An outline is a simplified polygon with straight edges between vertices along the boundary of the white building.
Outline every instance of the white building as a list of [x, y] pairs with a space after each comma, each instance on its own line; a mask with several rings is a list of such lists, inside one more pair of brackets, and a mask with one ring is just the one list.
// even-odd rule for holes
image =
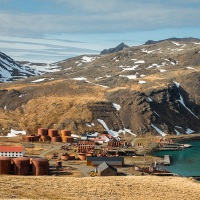
[[0, 146], [0, 156], [11, 157], [23, 157], [25, 153], [25, 148], [22, 146]]

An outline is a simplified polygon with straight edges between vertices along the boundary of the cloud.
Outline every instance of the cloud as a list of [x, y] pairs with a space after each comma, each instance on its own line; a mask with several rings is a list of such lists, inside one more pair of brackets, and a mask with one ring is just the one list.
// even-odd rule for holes
[[[19, 13], [4, 11], [0, 13], [0, 17], [1, 25], [0, 34], [5, 35], [32, 36], [50, 34], [73, 33], [103, 33], [122, 32], [126, 32], [167, 28], [182, 27], [200, 26], [199, 17], [200, 19], [199, 4], [197, 1], [191, 1], [193, 4], [196, 3], [197, 7], [188, 7], [184, 6], [184, 0], [182, 4], [179, 0], [175, 2], [171, 0], [166, 3], [157, 3], [161, 1], [152, 0], [139, 2], [140, 1], [122, 0], [103, 0], [99, 1], [95, 0], [58, 0], [52, 1], [50, 2], [58, 3], [56, 4], [62, 6], [66, 9], [66, 13], [54, 14], [46, 13], [46, 12], [38, 14], [33, 12], [29, 13]], [[177, 5], [179, 1], [179, 6]]]
[[99, 51], [87, 48], [84, 47], [85, 43], [77, 43], [77, 40], [74, 44], [72, 41], [67, 42], [64, 40], [59, 39], [61, 40], [51, 39], [53, 40], [42, 38], [41, 39], [35, 38], [24, 38], [16, 37], [4, 36], [0, 36], [0, 43], [1, 51], [2, 51], [16, 60], [22, 60], [22, 61], [26, 60], [39, 62], [38, 61], [48, 62], [49, 63], [62, 60], [73, 56], [77, 56], [83, 54], [97, 54], [100, 52]]
[[16, 0], [1, 0], [0, 15], [1, 26], [0, 31], [0, 41], [1, 51], [11, 53], [12, 56], [22, 59], [24, 54], [27, 58], [40, 57], [42, 61], [42, 55], [45, 59], [55, 59], [73, 56], [88, 53], [96, 53], [105, 48], [113, 47], [126, 40], [136, 44], [144, 42], [149, 39], [165, 39], [162, 37], [171, 37], [183, 35], [186, 36], [192, 36], [192, 30], [194, 36], [200, 26], [199, 17], [200, 19], [200, 2], [197, 0], [170, 0], [166, 1], [156, 0], [145, 0], [141, 1], [135, 0], [28, 0], [21, 0], [16, 2]]

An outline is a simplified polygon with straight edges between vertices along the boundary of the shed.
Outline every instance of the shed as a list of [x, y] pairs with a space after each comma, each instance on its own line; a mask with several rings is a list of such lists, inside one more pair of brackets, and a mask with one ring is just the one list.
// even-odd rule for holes
[[104, 162], [105, 162], [110, 165], [114, 166], [118, 166], [120, 167], [124, 166], [124, 157], [88, 157], [87, 156], [86, 161], [87, 166], [97, 166]]
[[114, 167], [105, 162], [101, 163], [97, 168], [96, 166], [96, 174], [97, 172], [99, 176], [117, 176], [117, 169]]

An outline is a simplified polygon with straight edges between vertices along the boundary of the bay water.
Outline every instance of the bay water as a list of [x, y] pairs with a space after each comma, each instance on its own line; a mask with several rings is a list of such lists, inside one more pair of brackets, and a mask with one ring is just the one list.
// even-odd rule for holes
[[182, 150], [176, 151], [161, 151], [153, 152], [154, 157], [155, 156], [159, 156], [163, 157], [166, 154], [170, 156], [171, 164], [170, 166], [166, 166], [167, 170], [174, 173], [178, 174], [182, 176], [200, 176], [200, 140], [189, 140], [181, 142], [183, 144], [190, 144], [193, 146], [190, 148], [186, 148]]

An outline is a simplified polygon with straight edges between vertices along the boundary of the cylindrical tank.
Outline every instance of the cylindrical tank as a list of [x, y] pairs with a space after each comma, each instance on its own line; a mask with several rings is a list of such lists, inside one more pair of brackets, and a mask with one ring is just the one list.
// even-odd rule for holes
[[38, 142], [41, 136], [37, 135], [38, 136], [34, 136], [34, 141]]
[[61, 135], [62, 137], [67, 136], [71, 136], [71, 131], [65, 130], [61, 130]]
[[0, 157], [0, 174], [10, 174], [11, 172], [11, 159], [8, 157]]
[[48, 134], [48, 129], [44, 128], [39, 128], [38, 131], [38, 135], [45, 136], [49, 135]]
[[75, 160], [75, 155], [73, 154], [69, 154], [69, 160]]
[[67, 143], [72, 143], [73, 141], [73, 137], [69, 136], [63, 136], [62, 138], [62, 142]]
[[58, 130], [56, 129], [49, 129], [48, 131], [48, 135], [51, 137], [55, 137], [58, 136]]
[[61, 160], [67, 161], [68, 159], [69, 161], [69, 155], [68, 154], [64, 154], [61, 156]]
[[41, 136], [40, 139], [40, 141], [44, 141], [43, 142], [47, 141], [51, 141], [51, 137], [47, 135], [43, 136]]
[[79, 153], [78, 156], [79, 159], [82, 160], [86, 160], [86, 154], [84, 153]]
[[62, 161], [58, 160], [57, 162], [56, 160], [56, 167], [62, 167]]
[[90, 157], [93, 156], [93, 152], [87, 152], [86, 155], [86, 157]]
[[51, 137], [51, 142], [61, 142], [62, 140], [60, 136], [55, 136], [57, 137]]
[[26, 157], [20, 157], [12, 159], [13, 165], [13, 173], [16, 175], [28, 175], [30, 171], [30, 159]]
[[35, 176], [44, 175], [48, 175], [49, 171], [49, 163], [48, 159], [44, 158], [34, 158], [36, 159], [32, 159], [32, 175], [37, 175]]
[[34, 136], [26, 136], [25, 138], [25, 142], [34, 142], [35, 139]]

